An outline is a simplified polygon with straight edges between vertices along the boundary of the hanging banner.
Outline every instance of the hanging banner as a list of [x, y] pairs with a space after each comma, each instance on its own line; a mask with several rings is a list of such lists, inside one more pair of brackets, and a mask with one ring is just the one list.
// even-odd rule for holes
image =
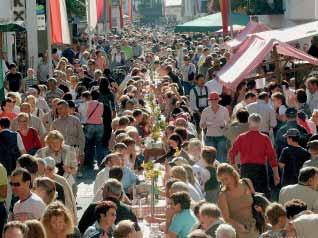
[[0, 63], [0, 102], [2, 102], [5, 98], [4, 82], [4, 78], [3, 65], [3, 61], [1, 58]]
[[223, 34], [228, 34], [229, 18], [229, 2], [227, 2], [231, 0], [220, 0], [221, 11], [222, 15], [223, 32]]
[[65, 0], [49, 0], [50, 7], [51, 25], [51, 38], [52, 44], [71, 44], [70, 32], [69, 29], [67, 13], [66, 7]]
[[108, 17], [109, 25], [109, 29], [112, 30], [113, 23], [112, 20], [112, 0], [108, 0]]

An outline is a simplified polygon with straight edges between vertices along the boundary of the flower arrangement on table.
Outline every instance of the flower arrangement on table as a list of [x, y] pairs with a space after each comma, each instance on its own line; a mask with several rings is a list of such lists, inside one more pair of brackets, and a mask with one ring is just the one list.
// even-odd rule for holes
[[144, 174], [145, 178], [150, 180], [151, 182], [151, 187], [150, 196], [151, 194], [150, 207], [151, 215], [154, 215], [155, 211], [155, 200], [157, 195], [159, 195], [159, 191], [157, 187], [157, 182], [158, 178], [161, 174], [161, 172], [160, 170], [155, 168], [154, 163], [153, 161], [148, 161], [150, 162], [143, 163], [142, 166], [144, 169]]
[[162, 132], [167, 126], [167, 124], [164, 119], [161, 113], [161, 109], [157, 102], [156, 101], [154, 93], [149, 93], [145, 98], [148, 107], [149, 107], [151, 115], [152, 116], [154, 121], [150, 131], [151, 131], [151, 138], [154, 142], [158, 142], [160, 138], [161, 134], [161, 130]]

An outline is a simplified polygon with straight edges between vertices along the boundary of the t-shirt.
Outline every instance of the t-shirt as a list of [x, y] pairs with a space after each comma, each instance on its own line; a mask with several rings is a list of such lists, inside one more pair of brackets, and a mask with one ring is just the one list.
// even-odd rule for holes
[[210, 176], [210, 174], [208, 170], [198, 161], [193, 166], [193, 171], [195, 176], [198, 180], [202, 190], [204, 190], [204, 186], [207, 181], [209, 180]]
[[13, 212], [12, 216], [13, 220], [24, 221], [34, 219], [38, 220], [41, 218], [46, 206], [42, 199], [37, 195], [33, 193], [31, 193], [31, 195], [26, 200], [22, 201], [20, 200], [14, 205]]
[[282, 178], [282, 182], [283, 186], [292, 184], [296, 184], [298, 181], [299, 172], [303, 165], [305, 161], [309, 160], [311, 156], [309, 152], [305, 149], [301, 147], [297, 147], [291, 146], [289, 145], [283, 149], [279, 159], [279, 162], [285, 165]]
[[193, 213], [190, 209], [183, 209], [182, 211], [174, 216], [171, 223], [169, 227], [169, 232], [172, 232], [176, 234], [177, 236], [177, 238], [187, 238], [188, 235], [191, 231], [193, 226], [197, 223], [197, 219]]
[[[0, 163], [0, 186], [6, 186], [8, 183], [7, 172], [4, 166]], [[6, 200], [6, 198], [4, 198], [0, 197], [0, 202], [2, 202]]]

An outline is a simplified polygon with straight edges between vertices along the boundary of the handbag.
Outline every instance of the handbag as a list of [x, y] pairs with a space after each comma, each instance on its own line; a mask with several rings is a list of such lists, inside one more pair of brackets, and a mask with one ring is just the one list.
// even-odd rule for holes
[[261, 197], [262, 197], [266, 200], [268, 199], [263, 195], [265, 194], [254, 192], [252, 189], [246, 178], [243, 178], [242, 180], [248, 188], [250, 190], [253, 201], [252, 208], [252, 213], [254, 218], [256, 222], [256, 228], [261, 235], [265, 230], [265, 228], [266, 222], [265, 224], [265, 219], [261, 213], [256, 210], [255, 205], [257, 205], [256, 200], [256, 196]]

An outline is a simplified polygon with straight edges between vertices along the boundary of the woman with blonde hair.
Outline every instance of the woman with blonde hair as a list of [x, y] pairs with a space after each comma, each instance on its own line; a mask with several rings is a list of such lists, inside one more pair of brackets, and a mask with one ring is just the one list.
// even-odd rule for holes
[[28, 232], [26, 238], [47, 238], [46, 233], [44, 227], [40, 221], [36, 220], [29, 220], [24, 223], [26, 224], [28, 228]]
[[70, 213], [68, 210], [62, 203], [58, 202], [54, 202], [50, 204], [49, 204], [46, 209], [42, 217], [41, 221], [46, 231], [47, 235], [48, 238], [79, 238], [80, 236], [78, 229], [75, 226]]
[[48, 205], [55, 201], [56, 197], [56, 189], [55, 182], [49, 178], [47, 177], [39, 177], [35, 179], [33, 183], [33, 192], [37, 194], [40, 198], [41, 197], [44, 202]]
[[46, 147], [45, 147], [41, 149], [37, 152], [36, 156], [41, 158], [50, 157], [54, 158], [56, 162], [56, 166], [58, 170], [57, 174], [66, 177], [66, 175], [71, 174], [71, 175], [76, 173], [77, 167], [77, 160], [76, 153], [73, 147], [64, 144], [64, 138], [62, 134], [57, 130], [51, 130], [45, 138]]
[[182, 166], [173, 166], [170, 171], [170, 175], [171, 177], [176, 179], [187, 184], [189, 194], [193, 201], [200, 201], [202, 198], [200, 194], [196, 189], [188, 180], [188, 175], [186, 169]]
[[56, 70], [60, 70], [61, 71], [66, 72], [66, 68], [68, 61], [65, 57], [62, 57], [58, 63], [56, 67]]
[[218, 204], [222, 212], [223, 217], [226, 222], [231, 225], [235, 228], [238, 234], [238, 238], [251, 238], [258, 237], [259, 234], [256, 228], [256, 222], [253, 216], [252, 209], [253, 204], [253, 200], [252, 193], [255, 192], [251, 181], [248, 179], [241, 180], [239, 174], [234, 167], [226, 163], [223, 163], [218, 166], [217, 171], [217, 177], [218, 181], [222, 184], [222, 187], [219, 196], [219, 200]]
[[42, 118], [44, 116], [44, 112], [37, 106], [37, 101], [36, 97], [32, 95], [28, 95], [26, 98], [25, 102], [29, 103], [31, 106], [31, 113], [34, 117], [35, 116], [39, 118]]
[[314, 109], [311, 116], [309, 120], [307, 120], [307, 123], [309, 127], [311, 132], [313, 135], [317, 134], [318, 122], [318, 110], [316, 109]]

